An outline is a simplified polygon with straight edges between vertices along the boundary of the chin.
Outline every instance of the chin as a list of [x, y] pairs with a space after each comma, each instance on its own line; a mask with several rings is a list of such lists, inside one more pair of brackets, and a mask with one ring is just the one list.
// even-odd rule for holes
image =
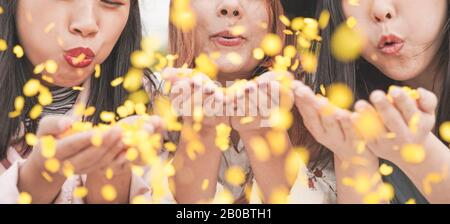
[[[407, 69], [409, 68], [403, 69], [392, 69], [392, 67], [387, 67], [389, 68], [381, 69], [379, 70], [388, 77], [394, 80], [399, 81], [407, 81], [413, 79], [418, 76], [417, 71], [418, 70], [412, 69]], [[400, 68], [402, 67], [397, 67]]]

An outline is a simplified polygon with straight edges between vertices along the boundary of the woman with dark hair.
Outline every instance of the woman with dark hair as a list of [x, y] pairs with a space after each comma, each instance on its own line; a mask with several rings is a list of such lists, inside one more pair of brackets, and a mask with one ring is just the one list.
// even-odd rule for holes
[[[443, 139], [439, 139], [439, 127], [446, 121], [450, 120], [450, 102], [449, 31], [449, 2], [445, 0], [422, 1], [418, 0], [405, 1], [397, 0], [360, 0], [357, 4], [351, 1], [319, 0], [317, 12], [328, 10], [331, 16], [328, 27], [323, 30], [318, 70], [315, 79], [316, 92], [321, 85], [326, 87], [336, 83], [344, 83], [352, 89], [358, 102], [354, 106], [356, 112], [352, 114], [347, 110], [336, 109], [330, 116], [319, 111], [329, 106], [329, 101], [322, 97], [317, 98], [312, 91], [303, 86], [296, 90], [297, 99], [296, 103], [308, 128], [317, 141], [327, 148], [334, 152], [338, 195], [338, 202], [356, 203], [367, 202], [378, 203], [382, 202], [403, 203], [407, 202], [428, 203], [450, 203], [450, 181], [448, 177], [450, 161], [450, 152]], [[333, 57], [332, 49], [346, 46], [332, 46], [333, 33], [349, 18], [357, 22], [356, 27], [366, 41], [359, 59], [349, 62], [342, 62]], [[369, 116], [371, 125], [361, 128], [361, 117], [375, 112], [377, 116]], [[392, 85], [407, 85], [419, 90], [410, 96], [407, 90]], [[382, 180], [377, 170], [381, 163], [383, 176]], [[378, 135], [370, 137], [364, 134], [376, 131]], [[396, 194], [380, 194], [380, 192], [391, 192], [392, 188]], [[375, 121], [379, 115], [380, 125]]]
[[[138, 194], [149, 193], [148, 188], [140, 178], [132, 174], [124, 155], [125, 148], [121, 138], [121, 129], [113, 127], [101, 136], [101, 145], [93, 141], [94, 131], [86, 131], [68, 136], [63, 134], [70, 129], [75, 120], [74, 105], [80, 105], [84, 107], [95, 106], [96, 110], [82, 119], [95, 125], [101, 123], [100, 113], [104, 111], [114, 111], [127, 100], [128, 92], [122, 87], [113, 88], [110, 82], [127, 73], [131, 68], [130, 56], [134, 51], [139, 50], [142, 34], [138, 0], [108, 0], [94, 1], [90, 0], [68, 1], [33, 0], [1, 0], [0, 5], [5, 11], [0, 15], [0, 38], [6, 42], [8, 49], [0, 53], [0, 125], [0, 203], [16, 203], [20, 195], [31, 196], [33, 203], [101, 203], [105, 202], [128, 203], [130, 199]], [[26, 134], [36, 134], [41, 140], [39, 144], [33, 144], [25, 140]], [[21, 96], [24, 101], [22, 113], [15, 114], [10, 112], [15, 111]], [[115, 192], [108, 198], [103, 198], [101, 192], [103, 186], [109, 186], [109, 192]], [[74, 196], [74, 191], [81, 188], [90, 192], [85, 196]], [[106, 168], [114, 168], [114, 177], [105, 177]], [[47, 97], [30, 93], [37, 90], [47, 93]], [[35, 105], [41, 105], [42, 113], [34, 111]], [[150, 80], [150, 72], [145, 70], [145, 76]], [[35, 87], [29, 88], [31, 82]]]

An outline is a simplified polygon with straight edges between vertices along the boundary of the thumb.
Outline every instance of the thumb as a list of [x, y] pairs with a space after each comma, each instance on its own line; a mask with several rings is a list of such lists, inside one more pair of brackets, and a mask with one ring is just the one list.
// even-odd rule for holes
[[69, 117], [65, 116], [46, 116], [40, 121], [39, 126], [37, 131], [37, 135], [38, 137], [46, 135], [57, 135], [61, 134], [66, 131], [70, 128], [73, 122], [73, 119]]

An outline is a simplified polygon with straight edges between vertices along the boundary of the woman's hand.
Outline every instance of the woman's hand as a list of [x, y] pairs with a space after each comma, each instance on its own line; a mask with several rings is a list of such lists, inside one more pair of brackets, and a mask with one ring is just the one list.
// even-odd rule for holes
[[304, 124], [311, 134], [318, 142], [332, 151], [339, 158], [344, 161], [350, 161], [355, 157], [360, 156], [375, 157], [368, 150], [358, 149], [364, 141], [360, 134], [356, 130], [353, 124], [355, 116], [352, 112], [338, 108], [330, 103], [327, 98], [320, 96], [316, 96], [310, 88], [300, 82], [296, 82], [294, 86], [295, 90], [295, 104], [303, 118]]
[[[163, 73], [163, 78], [171, 83], [172, 87], [170, 97], [172, 104], [182, 117], [183, 125], [181, 132], [181, 137], [173, 161], [176, 171], [173, 179], [175, 187], [175, 200], [180, 203], [189, 203], [208, 202], [214, 197], [222, 152], [216, 143], [217, 132], [216, 128], [219, 124], [230, 126], [229, 117], [226, 117], [224, 93], [205, 75], [199, 74], [192, 76], [192, 70], [186, 69], [166, 69]], [[205, 190], [201, 187], [206, 180], [209, 183]], [[179, 74], [186, 74], [185, 77], [180, 77]]]
[[420, 98], [416, 100], [409, 96], [407, 92], [401, 88], [397, 87], [390, 88], [389, 94], [392, 98], [392, 103], [384, 92], [380, 91], [375, 91], [371, 94], [370, 99], [373, 107], [368, 103], [363, 101], [357, 103], [368, 110], [376, 111], [380, 117], [383, 127], [377, 138], [372, 139], [367, 142], [368, 146], [375, 155], [381, 158], [393, 161], [401, 160], [401, 148], [409, 144], [420, 145], [424, 145], [427, 139], [433, 135], [432, 131], [435, 125], [435, 114], [437, 103], [437, 97], [432, 93], [424, 89], [419, 89], [418, 91]]
[[[364, 203], [373, 202], [373, 195], [381, 189], [382, 183], [381, 177], [378, 173], [378, 158], [373, 153], [366, 149], [365, 142], [363, 138], [354, 125], [358, 118], [356, 114], [349, 111], [338, 108], [330, 103], [327, 98], [320, 96], [316, 96], [311, 89], [300, 82], [294, 82], [294, 86], [296, 98], [295, 103], [303, 119], [305, 126], [316, 140], [334, 153], [335, 169], [338, 193], [337, 197], [338, 203]], [[351, 180], [355, 182], [362, 180], [371, 180], [367, 184], [367, 188], [362, 189], [348, 183], [343, 180]], [[389, 200], [380, 196], [376, 203], [385, 202]], [[356, 111], [360, 111], [361, 107], [355, 106]]]
[[[102, 135], [102, 145], [98, 147], [92, 144], [92, 139], [94, 135], [94, 131], [89, 131], [75, 134], [65, 137], [59, 137], [69, 130], [73, 122], [70, 118], [61, 116], [47, 116], [41, 120], [37, 133], [37, 137], [42, 139], [33, 149], [31, 154], [25, 163], [20, 169], [20, 174], [18, 186], [20, 190], [31, 194], [35, 203], [51, 203], [57, 195], [68, 174], [86, 174], [99, 169], [105, 164], [111, 163], [118, 154], [124, 149], [121, 140], [120, 130], [113, 128]], [[61, 168], [49, 170], [45, 165], [49, 158], [55, 161]], [[55, 142], [45, 146], [42, 141]], [[44, 174], [51, 177], [50, 181], [43, 177]], [[44, 158], [43, 154], [47, 155]], [[42, 140], [44, 138], [48, 140]]]
[[[280, 113], [285, 112], [289, 113], [293, 105], [293, 94], [291, 90], [280, 84], [280, 76], [286, 76], [285, 79], [291, 79], [292, 75], [288, 73], [266, 72], [255, 79], [244, 83], [235, 87], [234, 93], [231, 96], [230, 106], [234, 109], [231, 119], [231, 124], [232, 128], [241, 134], [256, 132], [262, 133], [266, 132], [274, 127], [274, 126], [281, 125], [282, 120], [270, 120], [272, 113]], [[287, 130], [290, 127], [275, 127], [275, 128]]]

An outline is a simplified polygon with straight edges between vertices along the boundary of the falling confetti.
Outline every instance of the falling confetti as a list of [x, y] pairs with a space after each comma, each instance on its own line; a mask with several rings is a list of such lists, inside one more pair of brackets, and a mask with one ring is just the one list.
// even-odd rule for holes
[[426, 154], [425, 150], [422, 145], [414, 144], [405, 144], [401, 149], [401, 155], [404, 161], [405, 161], [409, 163], [417, 164], [422, 162], [425, 160]]
[[261, 48], [265, 53], [266, 55], [271, 56], [275, 56], [279, 54], [282, 50], [282, 42], [280, 37], [275, 34], [267, 34], [264, 38], [261, 43]]
[[103, 197], [106, 201], [114, 201], [117, 197], [117, 193], [115, 188], [114, 187], [114, 186], [108, 184], [108, 185], [103, 186], [101, 190], [101, 193]]
[[331, 47], [332, 53], [339, 61], [345, 62], [349, 62], [354, 60], [358, 58], [360, 54], [363, 49], [365, 40], [359, 32], [353, 28], [351, 28], [346, 24], [341, 24], [336, 30], [332, 37], [331, 43]]

